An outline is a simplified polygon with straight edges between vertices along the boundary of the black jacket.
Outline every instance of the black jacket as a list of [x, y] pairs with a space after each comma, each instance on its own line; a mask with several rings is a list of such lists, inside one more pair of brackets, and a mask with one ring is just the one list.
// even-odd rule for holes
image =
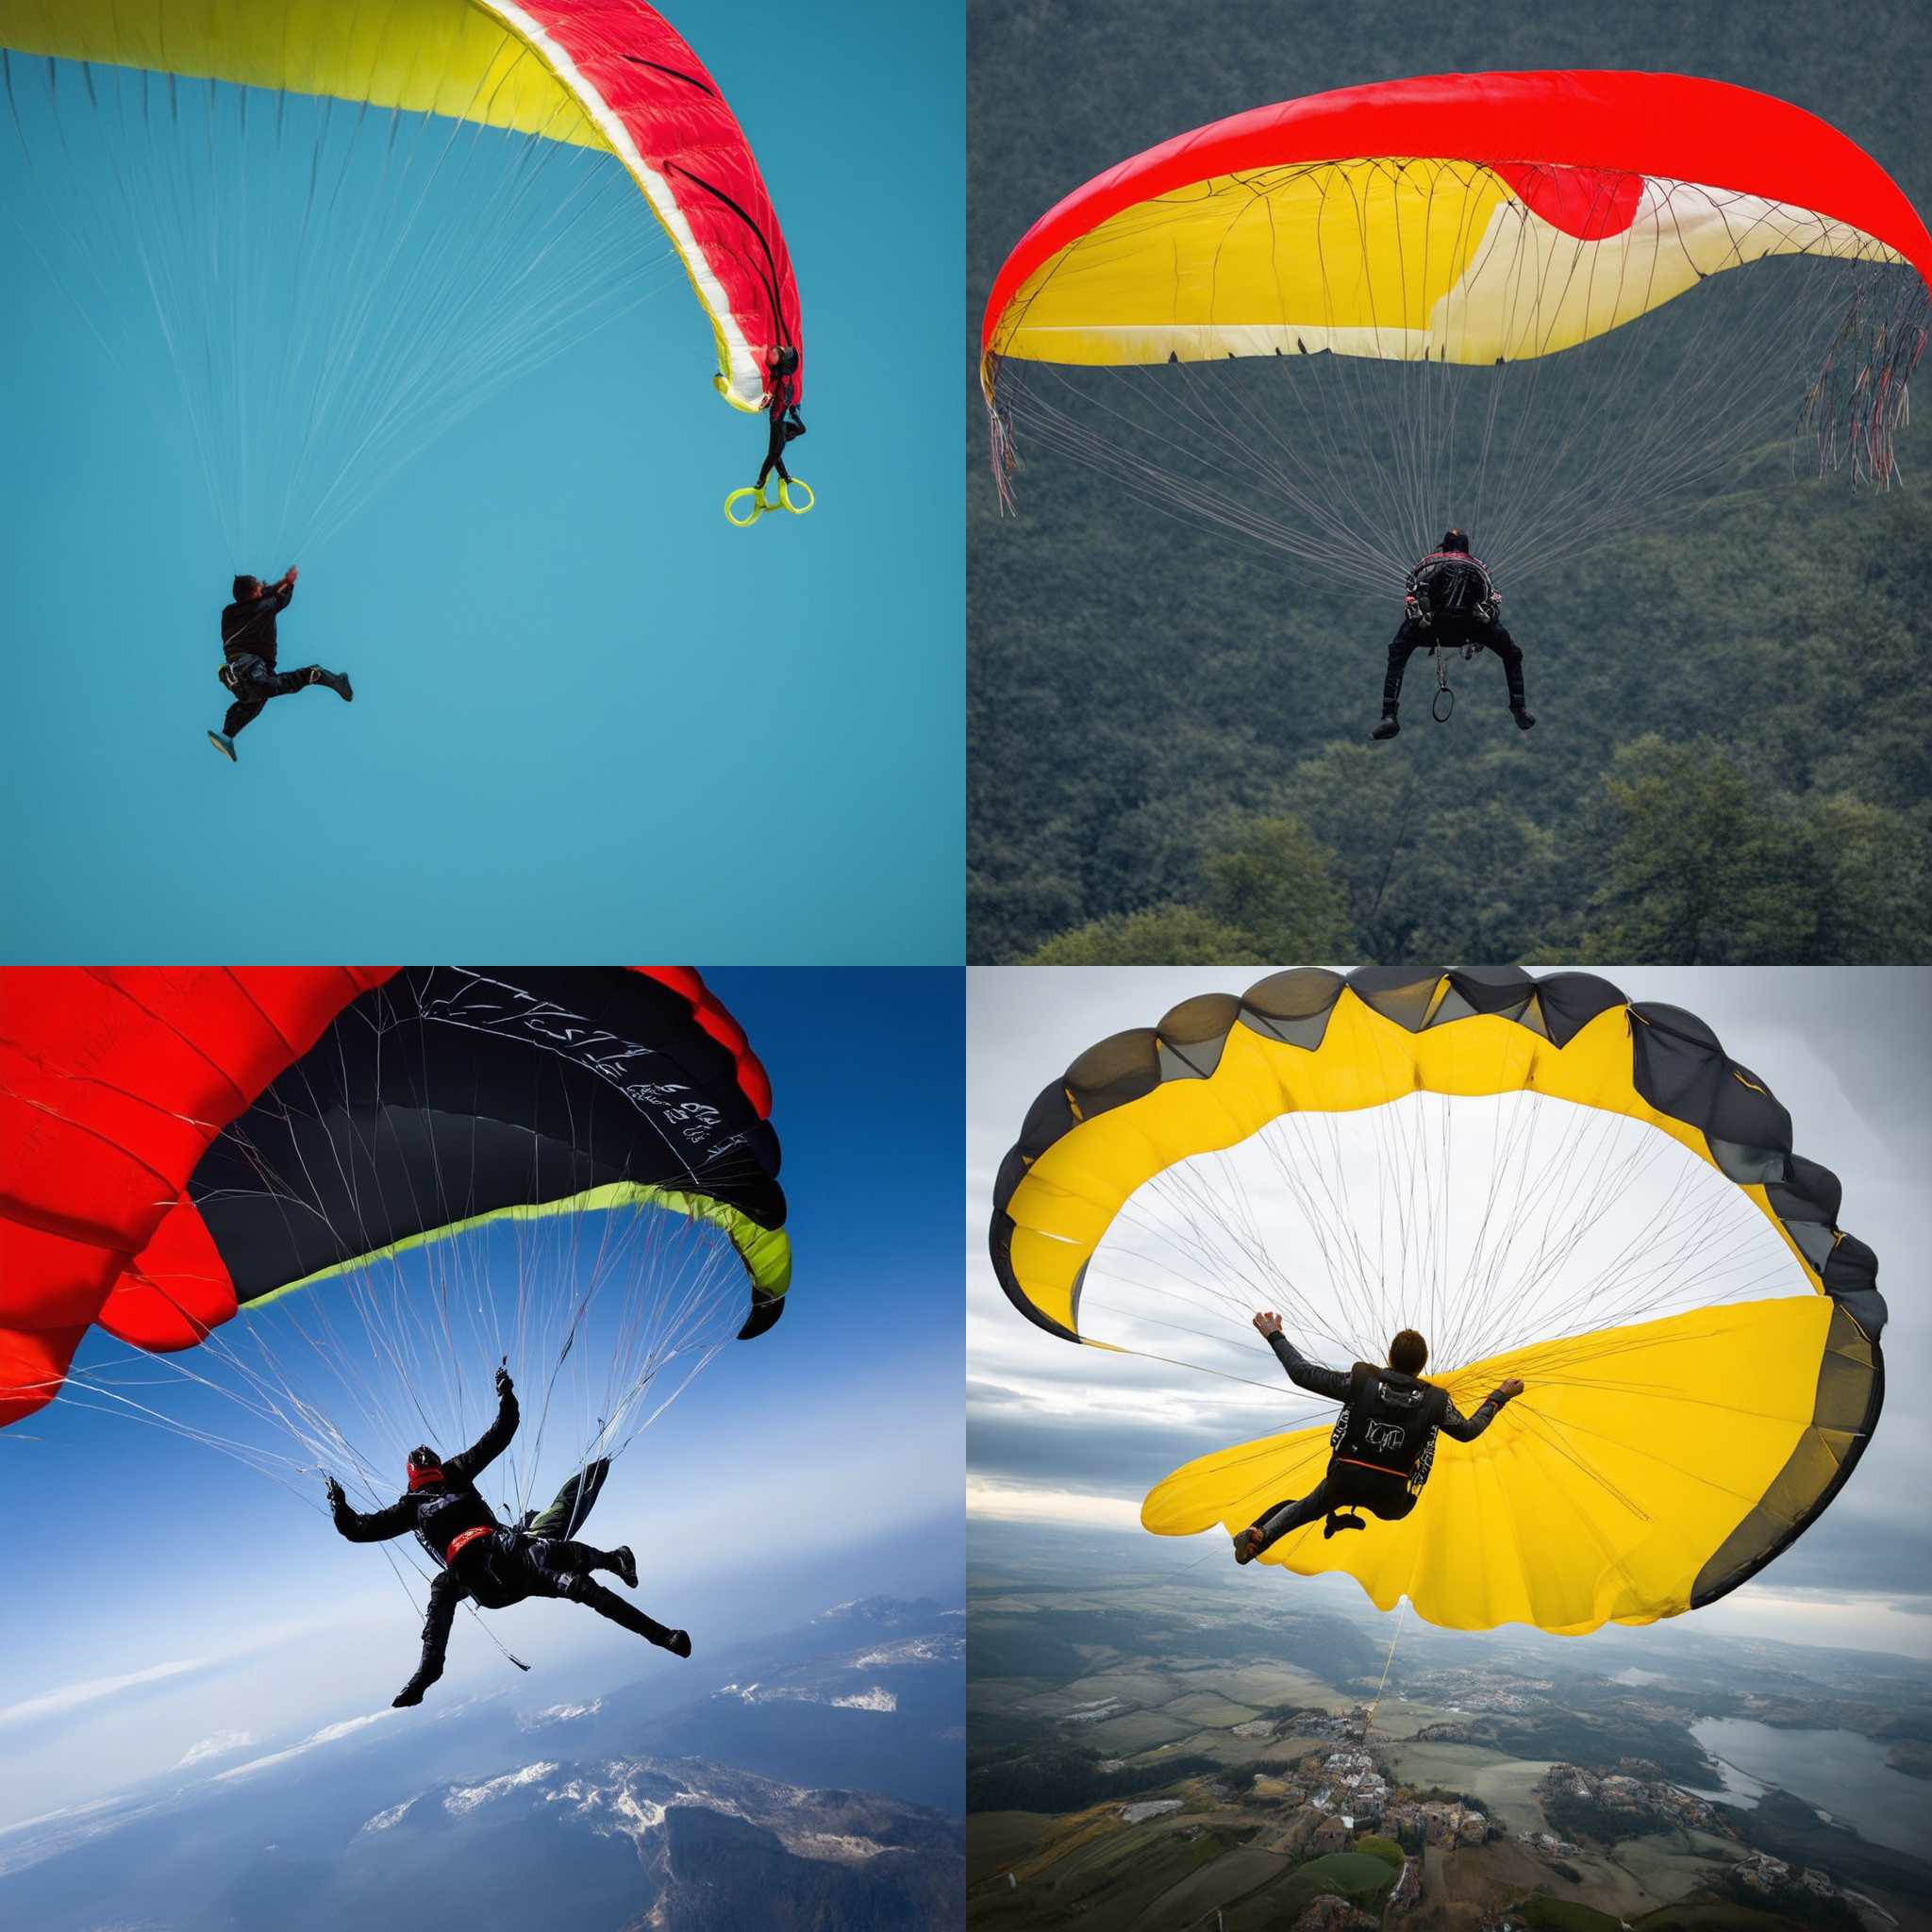
[[225, 607], [220, 620], [225, 657], [231, 663], [238, 656], [252, 655], [261, 658], [272, 672], [276, 666], [276, 614], [288, 607], [294, 593], [293, 584], [265, 588], [262, 597]]
[[1294, 1384], [1344, 1405], [1331, 1437], [1331, 1454], [1340, 1460], [1404, 1476], [1415, 1490], [1427, 1478], [1438, 1431], [1462, 1442], [1479, 1438], [1508, 1400], [1499, 1389], [1492, 1391], [1472, 1416], [1463, 1418], [1442, 1388], [1385, 1367], [1358, 1362], [1346, 1371], [1325, 1368], [1303, 1357], [1280, 1333], [1267, 1339]]
[[332, 1515], [338, 1531], [346, 1539], [359, 1542], [388, 1541], [412, 1530], [440, 1565], [451, 1541], [468, 1529], [499, 1529], [502, 1524], [475, 1489], [475, 1478], [508, 1447], [519, 1424], [519, 1409], [513, 1391], [503, 1395], [496, 1419], [471, 1447], [442, 1462], [443, 1483], [402, 1494], [395, 1503], [371, 1514], [358, 1513], [344, 1500], [335, 1503]]

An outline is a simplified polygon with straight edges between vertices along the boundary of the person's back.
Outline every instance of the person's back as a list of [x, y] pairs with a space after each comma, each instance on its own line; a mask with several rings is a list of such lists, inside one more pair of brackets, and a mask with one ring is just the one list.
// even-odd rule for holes
[[221, 632], [225, 658], [231, 660], [244, 653], [261, 658], [269, 670], [275, 670], [277, 651], [276, 616], [293, 598], [292, 579], [270, 588], [256, 579], [237, 579], [233, 588], [236, 600], [223, 609], [221, 620]]
[[1422, 558], [1411, 574], [1409, 592], [1427, 613], [1431, 623], [1457, 627], [1490, 621], [1494, 613], [1492, 582], [1481, 561], [1465, 552], [1438, 550]]
[[1434, 1434], [1451, 1407], [1446, 1390], [1393, 1369], [1358, 1362], [1355, 1367], [1351, 1391], [1331, 1435], [1331, 1455], [1336, 1461], [1396, 1475], [1418, 1486], [1426, 1478]]
[[1403, 622], [1390, 643], [1381, 717], [1370, 736], [1380, 741], [1399, 735], [1399, 699], [1407, 659], [1416, 650], [1476, 646], [1493, 653], [1503, 664], [1511, 714], [1520, 729], [1528, 730], [1536, 722], [1525, 707], [1522, 652], [1499, 618], [1502, 597], [1486, 565], [1472, 553], [1467, 533], [1451, 527], [1435, 549], [1418, 561], [1406, 579]]
[[1402, 1521], [1414, 1509], [1430, 1474], [1439, 1433], [1466, 1443], [1476, 1440], [1524, 1385], [1513, 1377], [1500, 1384], [1471, 1417], [1461, 1416], [1444, 1387], [1421, 1379], [1429, 1356], [1425, 1340], [1414, 1329], [1403, 1329], [1391, 1340], [1387, 1366], [1358, 1361], [1346, 1370], [1324, 1367], [1301, 1356], [1286, 1339], [1278, 1314], [1261, 1310], [1253, 1320], [1295, 1386], [1343, 1405], [1331, 1433], [1329, 1464], [1322, 1479], [1307, 1495], [1274, 1504], [1234, 1539], [1235, 1560], [1243, 1565], [1253, 1561], [1288, 1533], [1325, 1518], [1324, 1536], [1364, 1528], [1360, 1508], [1386, 1522]]

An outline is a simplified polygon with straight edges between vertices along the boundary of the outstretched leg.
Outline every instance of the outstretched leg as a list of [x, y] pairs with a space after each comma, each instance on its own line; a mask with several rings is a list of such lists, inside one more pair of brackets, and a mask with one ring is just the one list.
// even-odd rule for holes
[[560, 1586], [567, 1576], [585, 1575], [600, 1570], [620, 1575], [630, 1589], [637, 1586], [634, 1559], [628, 1546], [608, 1552], [581, 1542], [534, 1534], [529, 1546], [531, 1560]]
[[1371, 735], [1377, 739], [1393, 738], [1399, 729], [1397, 719], [1400, 692], [1408, 658], [1416, 650], [1425, 648], [1429, 641], [1427, 633], [1405, 620], [1391, 641], [1389, 648], [1380, 722]]
[[260, 714], [266, 701], [258, 699], [245, 700], [238, 699], [229, 706], [224, 721], [223, 734], [230, 740]]
[[345, 701], [353, 700], [353, 689], [346, 675], [329, 672], [319, 665], [311, 664], [291, 672], [276, 674], [277, 694], [290, 694], [309, 685], [327, 686]]
[[1237, 1562], [1250, 1563], [1290, 1532], [1325, 1516], [1334, 1505], [1326, 1476], [1307, 1495], [1299, 1499], [1289, 1499], [1274, 1506], [1234, 1540]]
[[464, 1586], [451, 1571], [443, 1570], [431, 1580], [427, 1608], [422, 1633], [422, 1654], [417, 1671], [391, 1703], [398, 1707], [419, 1705], [426, 1690], [442, 1674], [452, 1624], [458, 1606], [467, 1593]]
[[325, 684], [346, 700], [354, 696], [346, 676], [311, 665], [286, 672], [269, 672], [259, 659], [250, 659], [238, 666], [238, 682], [232, 687], [237, 696], [227, 710], [222, 732], [229, 741], [257, 717], [270, 699], [293, 693], [312, 684]]
[[1523, 665], [1523, 653], [1502, 625], [1492, 625], [1481, 633], [1483, 643], [1502, 660], [1508, 694], [1509, 708], [1520, 728], [1527, 729], [1535, 724], [1534, 717], [1526, 711]]
[[559, 1592], [570, 1600], [586, 1605], [614, 1623], [679, 1657], [689, 1657], [692, 1650], [688, 1633], [662, 1625], [585, 1574], [570, 1576]]

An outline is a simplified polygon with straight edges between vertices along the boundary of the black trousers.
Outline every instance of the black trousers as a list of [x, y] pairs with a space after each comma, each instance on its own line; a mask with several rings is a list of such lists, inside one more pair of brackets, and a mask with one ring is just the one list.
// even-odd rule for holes
[[1382, 1520], [1399, 1521], [1412, 1511], [1419, 1498], [1408, 1490], [1407, 1477], [1377, 1472], [1331, 1465], [1322, 1481], [1301, 1499], [1288, 1499], [1269, 1507], [1251, 1527], [1261, 1532], [1260, 1554], [1291, 1531], [1326, 1517], [1333, 1510], [1360, 1507]]
[[1511, 709], [1524, 708], [1523, 653], [1502, 624], [1458, 624], [1444, 618], [1425, 629], [1405, 621], [1390, 643], [1383, 698], [1385, 710], [1393, 710], [1397, 706], [1407, 660], [1414, 652], [1436, 645], [1459, 651], [1465, 641], [1474, 641], [1495, 654], [1503, 662]]
[[293, 693], [314, 682], [322, 668], [313, 664], [286, 672], [273, 671], [259, 656], [238, 657], [228, 668], [234, 681], [224, 685], [234, 692], [235, 699], [225, 714], [223, 730], [231, 739], [258, 716], [270, 698]]
[[531, 1536], [521, 1529], [501, 1529], [459, 1553], [463, 1574], [445, 1567], [432, 1579], [422, 1637], [422, 1654], [414, 1683], [425, 1688], [442, 1674], [453, 1620], [461, 1602], [471, 1596], [483, 1608], [504, 1608], [532, 1597], [560, 1598], [583, 1604], [654, 1643], [662, 1645], [673, 1633], [592, 1579], [593, 1569], [612, 1569], [611, 1553], [564, 1539]]

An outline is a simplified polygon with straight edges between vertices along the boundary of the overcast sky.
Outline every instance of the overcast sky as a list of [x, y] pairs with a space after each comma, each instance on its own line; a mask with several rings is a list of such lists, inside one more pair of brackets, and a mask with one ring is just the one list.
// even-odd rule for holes
[[[1932, 1443], [1923, 1394], [1929, 1359], [1920, 1260], [1932, 1247], [1932, 973], [1910, 969], [1604, 969], [1628, 998], [1682, 1006], [1708, 1022], [1731, 1056], [1762, 1075], [1792, 1115], [1797, 1150], [1837, 1171], [1845, 1186], [1840, 1224], [1874, 1248], [1891, 1316], [1884, 1337], [1889, 1398], [1876, 1436], [1845, 1491], [1800, 1541], [1757, 1579], [1693, 1618], [1697, 1628], [1932, 1657], [1932, 1551], [1921, 1475]], [[1176, 1002], [1208, 991], [1240, 993], [1264, 973], [1241, 968], [982, 968], [968, 973], [968, 1508], [977, 1517], [1050, 1521], [1135, 1534], [1143, 1492], [1185, 1459], [1259, 1433], [1244, 1396], [1189, 1372], [1065, 1344], [1024, 1322], [1007, 1302], [991, 1269], [986, 1243], [993, 1178], [1032, 1099], [1085, 1048], [1120, 1030], [1154, 1024]], [[1344, 1578], [1315, 1582], [1268, 1574], [1270, 1587], [1355, 1590]], [[1175, 1560], [1191, 1562], [1208, 1549], [1207, 1538], [1174, 1544]], [[1283, 1383], [1282, 1427], [1307, 1419]]]

